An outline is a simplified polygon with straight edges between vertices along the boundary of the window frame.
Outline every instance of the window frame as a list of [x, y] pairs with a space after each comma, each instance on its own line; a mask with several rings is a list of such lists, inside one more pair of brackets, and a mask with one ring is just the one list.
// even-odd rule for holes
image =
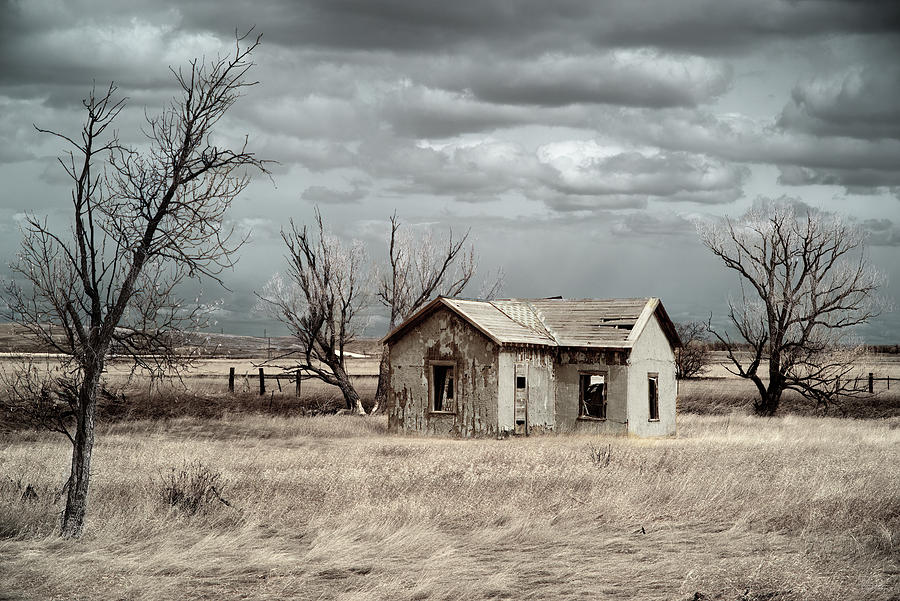
[[[577, 400], [578, 408], [578, 413], [577, 420], [592, 421], [607, 421], [609, 407], [608, 402], [609, 380], [608, 370], [578, 370], [578, 376], [579, 388]], [[603, 417], [588, 415], [582, 413], [584, 388], [582, 384], [584, 376], [604, 376], [603, 397]]]
[[[457, 402], [458, 381], [457, 366], [455, 361], [445, 360], [430, 360], [427, 362], [428, 368], [427, 374], [428, 378], [428, 413], [438, 415], [455, 415], [457, 412]], [[434, 379], [435, 381], [435, 367], [451, 367], [453, 375], [453, 396], [451, 399], [453, 407], [452, 410], [443, 409], [439, 410], [435, 410], [434, 406], [435, 396]], [[448, 399], [444, 399], [445, 404]]]
[[[660, 422], [659, 401], [659, 376], [658, 372], [648, 372], [647, 376], [648, 392], [648, 422]], [[653, 388], [651, 389], [650, 381], [654, 382]], [[656, 393], [651, 397], [651, 390]], [[654, 408], [656, 416], [654, 418]]]

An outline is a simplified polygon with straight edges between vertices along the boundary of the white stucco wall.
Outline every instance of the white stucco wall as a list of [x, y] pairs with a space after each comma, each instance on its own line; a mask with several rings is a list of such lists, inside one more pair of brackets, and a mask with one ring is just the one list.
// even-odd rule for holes
[[[649, 321], [636, 342], [630, 354], [628, 370], [628, 433], [639, 437], [670, 436], [676, 435], [676, 404], [677, 388], [675, 375], [674, 352], [655, 315]], [[649, 421], [648, 378], [649, 373], [658, 373], [658, 395], [659, 421]]]

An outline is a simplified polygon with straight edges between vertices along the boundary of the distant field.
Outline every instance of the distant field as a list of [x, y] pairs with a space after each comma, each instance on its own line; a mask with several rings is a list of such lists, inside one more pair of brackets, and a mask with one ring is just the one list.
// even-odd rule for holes
[[[62, 503], [56, 498], [69, 462], [69, 444], [57, 436], [25, 431], [0, 436], [0, 599], [64, 599], [119, 600], [222, 599], [422, 600], [431, 599], [593, 599], [771, 601], [802, 600], [896, 600], [900, 585], [900, 421], [789, 417], [778, 419], [681, 415], [678, 438], [658, 440], [575, 436], [550, 436], [497, 440], [455, 440], [389, 435], [383, 418], [331, 416], [308, 418], [242, 415], [216, 419], [121, 422], [100, 427], [93, 468], [94, 476], [85, 537], [76, 543], [53, 537]], [[173, 475], [199, 473], [197, 462], [219, 476], [218, 491], [229, 507], [210, 495], [194, 516], [184, 505], [171, 506], [165, 493]]]
[[[266, 358], [277, 357], [285, 353], [299, 349], [294, 339], [288, 336], [264, 337], [243, 336], [215, 333], [202, 333], [195, 336], [198, 347], [204, 356], [215, 358]], [[29, 352], [34, 353], [52, 352], [53, 348], [37, 343], [20, 325], [9, 323], [0, 323], [0, 354]], [[380, 352], [379, 341], [374, 339], [361, 339], [352, 343], [347, 350], [355, 353], [370, 354]]]
[[[125, 395], [101, 401], [101, 415], [117, 419], [150, 419], [182, 416], [217, 417], [230, 413], [260, 412], [287, 415], [335, 411], [343, 407], [339, 390], [315, 380], [304, 380], [301, 387], [301, 397], [297, 399], [293, 382], [285, 380], [266, 380], [266, 395], [259, 397], [258, 369], [261, 365], [267, 374], [280, 373], [279, 365], [290, 365], [290, 358], [276, 359], [293, 348], [291, 338], [273, 338], [270, 347], [268, 339], [211, 334], [208, 357], [200, 360], [177, 381], [169, 378], [153, 379], [139, 371], [132, 374], [130, 361], [112, 358], [107, 365], [107, 380], [112, 389]], [[713, 414], [744, 414], [749, 411], [756, 394], [753, 384], [728, 373], [725, 353], [713, 353], [713, 360], [701, 378], [679, 381], [678, 409], [682, 413]], [[879, 418], [900, 416], [900, 381], [896, 381], [889, 390], [884, 382], [878, 382], [874, 397], [844, 401], [828, 410], [829, 415], [862, 418]], [[347, 360], [348, 370], [365, 402], [370, 403], [376, 389], [380, 347], [378, 340], [356, 341], [348, 350], [355, 354]], [[870, 371], [877, 377], [900, 378], [900, 354], [874, 354], [865, 358], [855, 370], [863, 380]], [[818, 415], [823, 412], [795, 394], [786, 393], [781, 412], [787, 414]], [[21, 351], [6, 353], [0, 351], [0, 372], [8, 370], [21, 360]], [[29, 358], [37, 364], [52, 368], [57, 360], [38, 352]], [[231, 367], [236, 368], [235, 394], [228, 394], [228, 374]], [[0, 327], [5, 328], [9, 345], [14, 334], [7, 323]], [[0, 335], [0, 349], [4, 339]]]
[[[203, 357], [177, 378], [154, 378], [142, 370], [132, 371], [133, 364], [129, 360], [113, 357], [107, 361], [105, 380], [110, 389], [117, 393], [117, 398], [100, 400], [100, 415], [117, 419], [151, 419], [190, 415], [202, 417], [214, 417], [229, 413], [261, 412], [297, 414], [308, 412], [333, 412], [341, 408], [343, 403], [338, 389], [314, 379], [304, 379], [301, 386], [301, 398], [297, 397], [293, 381], [266, 379], [266, 395], [259, 397], [258, 371], [261, 366], [269, 376], [285, 372], [280, 368], [294, 364], [289, 353], [298, 349], [292, 337], [259, 338], [216, 334], [209, 334], [202, 348]], [[0, 324], [0, 373], [8, 372], [27, 360], [48, 371], [59, 366], [58, 358], [24, 337], [22, 329], [12, 324]], [[360, 394], [367, 400], [373, 398], [376, 389], [381, 347], [378, 340], [363, 339], [353, 342], [346, 350], [351, 354], [347, 361], [347, 368]], [[235, 392], [229, 395], [228, 380], [230, 367], [235, 369]], [[12, 424], [0, 422], [0, 430]], [[0, 394], [0, 410], [4, 400]]]

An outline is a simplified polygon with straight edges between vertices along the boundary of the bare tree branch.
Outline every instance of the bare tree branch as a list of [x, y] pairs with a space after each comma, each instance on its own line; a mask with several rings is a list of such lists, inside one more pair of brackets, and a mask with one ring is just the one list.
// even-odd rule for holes
[[20, 252], [12, 267], [15, 279], [6, 286], [8, 313], [34, 336], [67, 357], [63, 364], [78, 384], [74, 413], [73, 457], [62, 529], [67, 537], [81, 534], [86, 509], [97, 395], [106, 358], [113, 352], [131, 357], [134, 365], [157, 373], [180, 370], [193, 358], [183, 350], [189, 338], [182, 332], [204, 325], [209, 307], [177, 297], [176, 290], [187, 278], [219, 280], [220, 272], [233, 264], [233, 253], [241, 244], [223, 222], [234, 198], [248, 186], [250, 171], [266, 171], [266, 166], [243, 146], [236, 150], [213, 145], [214, 126], [250, 84], [245, 77], [254, 64], [250, 59], [260, 37], [237, 36], [234, 53], [207, 63], [194, 59], [187, 70], [174, 71], [182, 93], [159, 116], [146, 116], [147, 152], [140, 152], [123, 146], [110, 126], [125, 107], [125, 99], [117, 99], [114, 84], [100, 95], [94, 89], [84, 103], [86, 117], [79, 138], [39, 128], [71, 146], [60, 163], [71, 180], [71, 231], [66, 235], [51, 231], [47, 222], [30, 215], [25, 222]]
[[292, 220], [290, 230], [281, 232], [287, 251], [288, 270], [285, 278], [277, 273], [258, 295], [260, 308], [288, 327], [293, 337], [301, 344], [302, 352], [296, 353], [297, 364], [282, 366], [289, 371], [300, 370], [340, 389], [350, 412], [365, 413], [360, 399], [346, 371], [345, 349], [359, 333], [363, 325], [361, 312], [369, 303], [369, 282], [366, 270], [364, 249], [358, 241], [347, 247], [327, 230], [320, 212], [316, 207], [314, 228], [298, 228]]
[[[754, 408], [759, 414], [770, 415], [776, 413], [783, 391], [793, 389], [820, 406], [827, 407], [841, 397], [864, 394], [850, 385], [850, 375], [864, 348], [851, 339], [852, 329], [878, 315], [885, 303], [876, 293], [884, 278], [869, 265], [862, 232], [835, 216], [817, 212], [782, 201], [769, 201], [756, 205], [738, 221], [726, 220], [718, 225], [698, 224], [702, 242], [729, 267], [741, 275], [741, 296], [729, 302], [729, 320], [741, 339], [750, 346], [749, 356], [738, 351], [737, 346], [728, 336], [710, 329], [727, 350], [732, 372], [753, 382], [760, 394]], [[767, 363], [767, 375], [758, 373]]]
[[[436, 296], [459, 296], [472, 281], [477, 269], [477, 262], [473, 244], [466, 247], [470, 229], [455, 240], [452, 228], [448, 228], [447, 240], [436, 240], [434, 231], [430, 229], [418, 236], [401, 230], [401, 223], [396, 212], [390, 217], [391, 227], [389, 246], [389, 269], [380, 280], [376, 296], [380, 303], [389, 309], [389, 326], [391, 330]], [[375, 411], [385, 403], [387, 392], [388, 364], [387, 348], [382, 353]], [[496, 278], [483, 292], [484, 298], [493, 298], [499, 293], [503, 280], [502, 271], [498, 271]]]
[[701, 375], [709, 362], [709, 349], [707, 343], [707, 323], [693, 321], [691, 322], [675, 324], [676, 330], [683, 345], [675, 350], [676, 377], [680, 379], [693, 378]]

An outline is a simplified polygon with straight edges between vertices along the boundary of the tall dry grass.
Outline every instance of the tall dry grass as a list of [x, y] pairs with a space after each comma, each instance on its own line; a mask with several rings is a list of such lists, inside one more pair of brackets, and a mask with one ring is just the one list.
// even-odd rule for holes
[[[658, 440], [550, 436], [500, 440], [453, 440], [390, 436], [382, 419], [337, 416], [306, 418], [248, 415], [209, 419], [183, 418], [160, 422], [119, 422], [103, 429], [96, 449], [93, 486], [85, 537], [77, 542], [55, 537], [58, 502], [54, 499], [68, 460], [68, 448], [60, 439], [28, 431], [3, 435], [0, 453], [0, 596], [28, 599], [578, 599], [686, 599], [699, 598], [744, 599], [896, 599], [900, 586], [900, 420], [866, 421], [792, 417], [780, 418], [682, 416], [678, 438]], [[168, 473], [187, 465], [200, 465], [217, 475], [217, 491], [231, 506], [210, 497], [196, 512], [184, 511], [167, 500]], [[29, 484], [35, 496], [22, 496]]]

